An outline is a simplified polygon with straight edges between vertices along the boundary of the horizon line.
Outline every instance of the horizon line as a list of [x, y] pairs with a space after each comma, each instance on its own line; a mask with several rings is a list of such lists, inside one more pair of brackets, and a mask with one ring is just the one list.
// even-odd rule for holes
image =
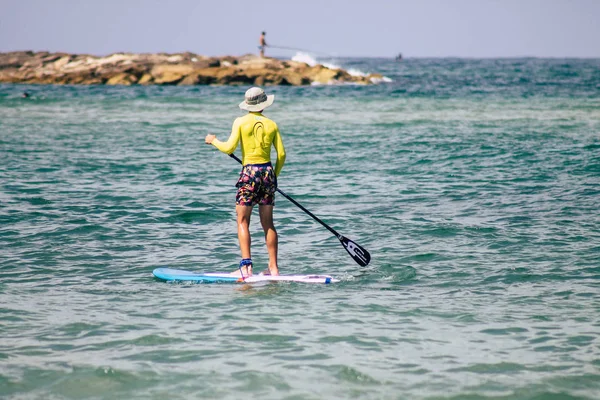
[[[106, 57], [117, 54], [162, 54], [175, 55], [188, 53], [200, 56], [217, 58], [226, 57], [240, 57], [257, 54], [250, 52], [238, 55], [227, 54], [217, 55], [210, 55], [198, 53], [189, 50], [172, 52], [166, 51], [156, 51], [152, 52], [142, 51], [115, 51], [103, 54], [87, 52], [79, 52], [59, 51], [22, 49], [20, 50], [0, 50], [0, 54], [28, 52], [37, 53], [46, 52], [52, 54], [87, 55], [97, 57]], [[467, 56], [453, 55], [431, 56], [424, 55], [412, 56], [406, 56], [401, 53], [396, 54], [402, 54], [402, 60], [411, 59], [582, 59], [591, 60], [600, 59], [600, 56], [564, 56], [550, 55], [546, 56], [532, 55], [513, 55], [509, 56], [505, 55], [497, 56]], [[318, 58], [328, 57], [335, 58], [356, 58], [379, 59], [396, 59], [395, 55], [386, 56], [380, 55], [375, 56], [355, 55], [344, 55], [326, 54], [321, 52], [303, 51], [297, 51], [296, 54], [301, 53], [311, 55]], [[282, 54], [264, 58], [280, 58], [284, 57]]]

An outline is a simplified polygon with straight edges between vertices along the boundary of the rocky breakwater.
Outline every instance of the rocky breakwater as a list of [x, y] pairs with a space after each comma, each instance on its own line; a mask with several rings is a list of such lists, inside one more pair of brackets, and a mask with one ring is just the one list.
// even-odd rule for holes
[[355, 76], [341, 69], [331, 69], [322, 65], [310, 66], [304, 62], [288, 61], [271, 58], [262, 58], [252, 55], [241, 56], [207, 57], [191, 53], [169, 54], [140, 54], [118, 53], [103, 57], [74, 54], [24, 51], [20, 52], [0, 53], [0, 83], [54, 84], [161, 85], [294, 85], [329, 84], [344, 83], [369, 84], [381, 81], [382, 75]]

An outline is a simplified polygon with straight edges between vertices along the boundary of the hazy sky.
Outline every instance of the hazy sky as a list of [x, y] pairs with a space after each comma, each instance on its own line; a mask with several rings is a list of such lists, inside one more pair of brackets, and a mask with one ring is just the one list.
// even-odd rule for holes
[[[43, 50], [104, 55], [116, 52], [172, 52], [189, 51], [206, 55], [239, 55], [257, 51], [258, 38], [262, 30], [267, 31], [267, 43], [274, 45], [301, 48], [339, 56], [372, 56], [391, 57], [400, 52], [407, 57], [507, 57], [526, 56], [549, 57], [600, 57], [600, 0], [327, 0], [195, 0], [0, 0], [0, 51], [29, 50]], [[266, 55], [293, 55], [286, 51], [273, 50]]]

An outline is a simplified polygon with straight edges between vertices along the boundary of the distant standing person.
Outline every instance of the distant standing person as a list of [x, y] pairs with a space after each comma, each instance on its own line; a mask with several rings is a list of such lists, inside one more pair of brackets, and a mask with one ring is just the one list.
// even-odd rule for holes
[[264, 52], [265, 48], [267, 45], [265, 35], [266, 37], [266, 32], [263, 31], [261, 34], [259, 41], [260, 57], [263, 58], [264, 56]]

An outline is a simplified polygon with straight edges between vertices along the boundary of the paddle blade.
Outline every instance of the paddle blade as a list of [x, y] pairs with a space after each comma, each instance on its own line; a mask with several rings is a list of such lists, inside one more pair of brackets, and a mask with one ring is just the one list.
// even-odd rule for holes
[[365, 249], [353, 241], [339, 234], [338, 238], [343, 245], [346, 250], [350, 255], [359, 265], [364, 267], [368, 265], [370, 261], [371, 257], [369, 252]]

